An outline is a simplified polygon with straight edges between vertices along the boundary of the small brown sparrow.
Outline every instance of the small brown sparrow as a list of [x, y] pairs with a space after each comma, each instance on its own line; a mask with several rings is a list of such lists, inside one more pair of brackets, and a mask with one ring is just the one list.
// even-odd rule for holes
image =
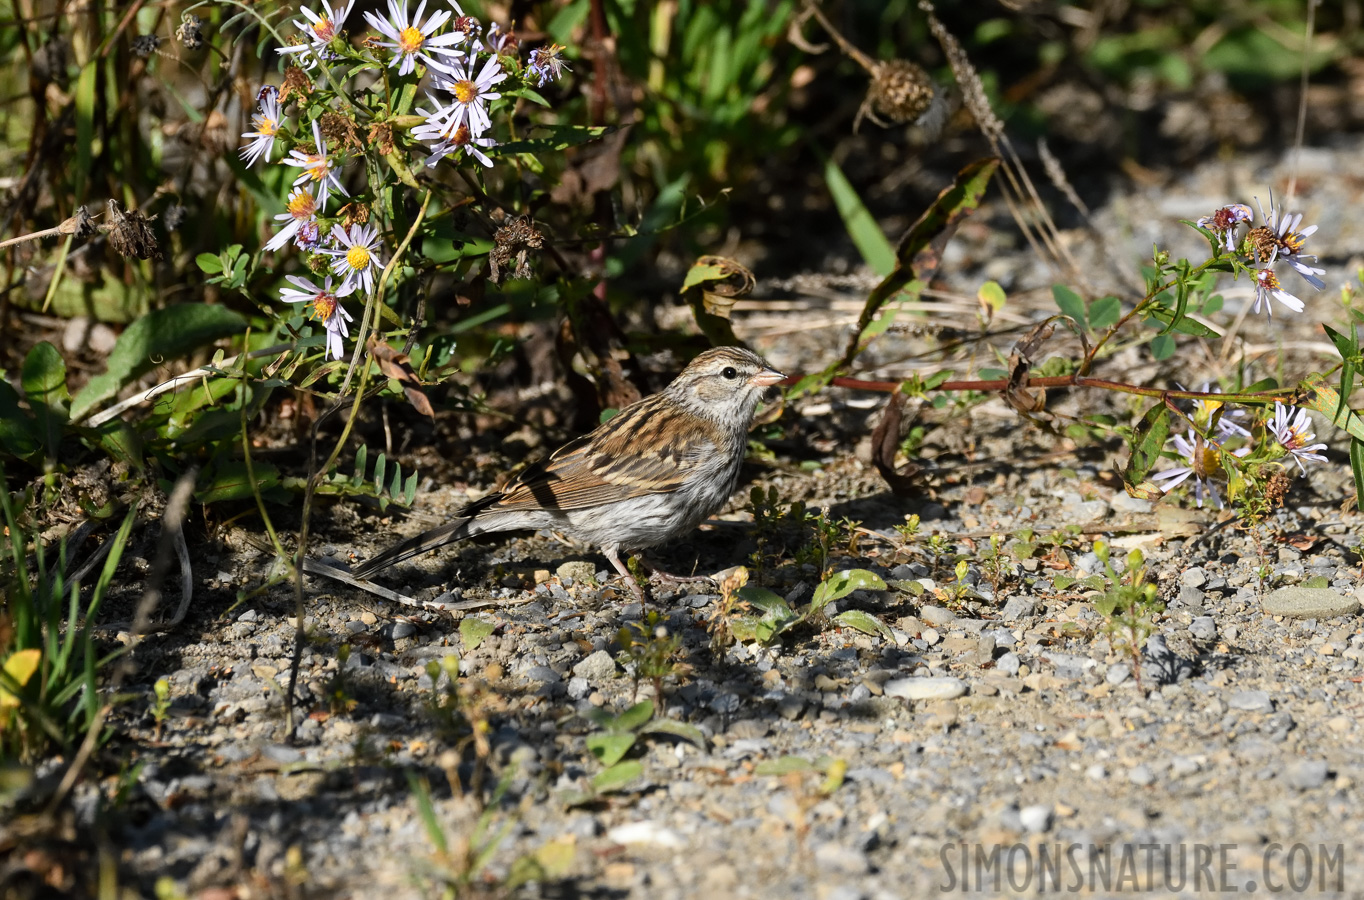
[[555, 529], [599, 546], [638, 598], [643, 596], [619, 555], [621, 550], [647, 549], [690, 531], [727, 502], [737, 484], [756, 407], [767, 389], [785, 378], [754, 353], [741, 348], [719, 347], [700, 354], [661, 392], [632, 404], [590, 433], [571, 442], [519, 475], [506, 488], [460, 510], [454, 521], [400, 543], [358, 566], [353, 573], [360, 578], [435, 548], [479, 534], [522, 530]]

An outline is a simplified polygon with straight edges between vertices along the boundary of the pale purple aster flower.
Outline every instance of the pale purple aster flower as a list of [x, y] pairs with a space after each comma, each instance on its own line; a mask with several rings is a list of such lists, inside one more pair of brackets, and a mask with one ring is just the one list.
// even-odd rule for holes
[[1274, 414], [1270, 428], [1279, 442], [1291, 455], [1301, 471], [1305, 473], [1304, 460], [1325, 462], [1327, 458], [1316, 451], [1326, 450], [1327, 445], [1323, 443], [1311, 443], [1315, 438], [1315, 434], [1311, 431], [1312, 423], [1308, 411], [1276, 402]]
[[1223, 449], [1219, 443], [1207, 441], [1190, 428], [1187, 439], [1184, 435], [1176, 435], [1171, 439], [1175, 450], [1186, 464], [1152, 475], [1152, 481], [1158, 482], [1163, 493], [1167, 493], [1193, 476], [1196, 503], [1201, 509], [1205, 495], [1210, 497], [1219, 510], [1224, 506], [1223, 502], [1210, 477], [1222, 468], [1221, 455], [1229, 452], [1238, 457], [1247, 455], [1251, 450], [1245, 447], [1232, 452]]
[[487, 103], [502, 96], [491, 88], [508, 77], [501, 70], [501, 65], [496, 56], [489, 56], [476, 78], [473, 73], [476, 60], [472, 57], [457, 65], [449, 78], [436, 78], [436, 86], [451, 93], [454, 98], [453, 102], [429, 115], [428, 122], [414, 129], [413, 134], [418, 140], [433, 141], [447, 139], [464, 123], [474, 137], [479, 137], [491, 127], [491, 121], [487, 112]]
[[441, 35], [434, 35], [451, 17], [451, 11], [434, 12], [423, 26], [421, 19], [427, 0], [421, 0], [413, 17], [409, 20], [407, 12], [407, 0], [388, 0], [390, 17], [387, 21], [368, 12], [363, 14], [368, 23], [390, 40], [378, 44], [392, 50], [394, 55], [387, 65], [399, 64], [399, 75], [406, 76], [414, 70], [416, 60], [420, 58], [429, 68], [453, 75], [450, 65], [466, 53], [455, 46], [465, 41], [467, 35], [457, 30]]
[[295, 246], [306, 252], [317, 250], [321, 243], [320, 228], [316, 220], [303, 222], [299, 225], [295, 239]]
[[1217, 210], [1213, 215], [1203, 217], [1197, 220], [1198, 225], [1211, 231], [1218, 237], [1220, 246], [1228, 252], [1234, 252], [1240, 241], [1236, 239], [1239, 223], [1248, 222], [1253, 218], [1253, 211], [1245, 204], [1231, 204]]
[[[537, 78], [536, 87], [543, 87], [548, 81], [557, 81], [564, 71], [571, 71], [561, 56], [564, 48], [557, 44], [552, 44], [535, 49], [531, 52], [526, 70], [528, 75]], [[1198, 223], [1203, 224], [1201, 218]]]
[[316, 234], [315, 216], [320, 209], [313, 195], [303, 188], [298, 188], [291, 193], [286, 204], [286, 212], [275, 216], [276, 221], [285, 221], [284, 227], [265, 245], [265, 250], [273, 251], [281, 248], [299, 233], [303, 226], [312, 223]]
[[484, 40], [476, 44], [491, 53], [516, 56], [519, 42], [513, 31], [509, 30], [504, 34], [499, 24], [495, 22], [489, 26]]
[[344, 196], [349, 196], [342, 185], [336, 172], [333, 171], [333, 161], [326, 151], [326, 144], [321, 135], [318, 122], [314, 119], [312, 126], [317, 152], [309, 154], [296, 149], [291, 150], [290, 157], [280, 161], [286, 165], [300, 167], [304, 170], [293, 183], [295, 187], [310, 180], [316, 182], [318, 206], [319, 210], [325, 209], [330, 190], [334, 189]]
[[320, 252], [336, 257], [332, 265], [333, 272], [345, 279], [337, 293], [338, 298], [347, 296], [363, 286], [365, 292], [373, 291], [374, 271], [384, 265], [378, 254], [382, 246], [376, 225], [357, 225], [348, 228], [334, 227], [330, 235], [341, 245], [334, 249], [325, 249]]
[[298, 276], [288, 276], [287, 281], [293, 284], [294, 288], [281, 288], [281, 299], [286, 302], [310, 303], [312, 316], [323, 324], [326, 334], [326, 354], [328, 358], [339, 360], [343, 357], [344, 348], [343, 339], [349, 336], [347, 324], [352, 318], [338, 301], [338, 295], [332, 291], [332, 276], [326, 276], [324, 286], [320, 288], [308, 279]]
[[[1316, 231], [1318, 226], [1314, 225], [1299, 229], [1303, 214], [1288, 214], [1274, 205], [1272, 194], [1269, 215], [1260, 205], [1260, 212], [1273, 243], [1273, 247], [1269, 254], [1271, 263], [1275, 258], [1285, 261], [1317, 290], [1323, 289], [1326, 285], [1318, 276], [1325, 273], [1324, 269], [1307, 265], [1304, 260], [1317, 261], [1317, 256], [1303, 254], [1306, 239]], [[1261, 205], [1257, 196], [1256, 203]]]
[[326, 49], [340, 31], [342, 24], [353, 7], [355, 0], [347, 0], [343, 8], [333, 9], [330, 0], [324, 0], [320, 15], [305, 8], [301, 12], [309, 21], [294, 20], [295, 26], [308, 37], [304, 43], [278, 48], [277, 53], [288, 55], [298, 54], [300, 63], [305, 68], [311, 69], [318, 59], [329, 60], [336, 56]]
[[434, 145], [431, 154], [426, 161], [426, 166], [434, 166], [438, 161], [446, 156], [462, 152], [475, 158], [486, 167], [492, 167], [493, 161], [479, 148], [491, 148], [497, 145], [493, 139], [486, 137], [472, 137], [468, 127], [462, 123], [450, 137]]
[[1254, 307], [1252, 311], [1258, 314], [1263, 304], [1267, 314], [1272, 318], [1272, 308], [1270, 302], [1270, 298], [1277, 300], [1293, 312], [1302, 312], [1305, 307], [1304, 302], [1283, 289], [1277, 277], [1271, 268], [1267, 267], [1255, 270], [1254, 274], [1256, 291]]
[[272, 86], [266, 86], [260, 90], [258, 112], [252, 116], [252, 125], [255, 131], [243, 133], [241, 137], [251, 139], [248, 144], [241, 149], [240, 158], [250, 167], [263, 157], [268, 159], [281, 123], [281, 116], [278, 98], [278, 89]]

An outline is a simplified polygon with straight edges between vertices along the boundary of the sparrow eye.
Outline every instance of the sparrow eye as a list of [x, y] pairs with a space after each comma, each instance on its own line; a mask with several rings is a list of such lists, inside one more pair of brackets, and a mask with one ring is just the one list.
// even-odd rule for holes
[[730, 366], [723, 368], [721, 376], [728, 380], [733, 380], [738, 377], [738, 372], [734, 367]]

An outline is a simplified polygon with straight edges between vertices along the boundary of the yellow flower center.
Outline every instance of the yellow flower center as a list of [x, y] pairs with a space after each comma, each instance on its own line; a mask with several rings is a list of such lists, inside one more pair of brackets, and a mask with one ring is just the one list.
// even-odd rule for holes
[[320, 181], [326, 176], [328, 168], [328, 159], [324, 156], [316, 155], [308, 156], [309, 162], [306, 168], [308, 173], [314, 181]]
[[459, 102], [467, 104], [473, 101], [479, 94], [479, 89], [476, 83], [471, 80], [465, 80], [455, 83], [453, 91], [454, 95]]
[[316, 200], [308, 191], [298, 190], [291, 196], [287, 204], [287, 212], [296, 219], [306, 219], [312, 217], [316, 211]]
[[1258, 281], [1264, 289], [1271, 291], [1280, 290], [1280, 283], [1275, 274], [1272, 270], [1264, 269], [1258, 271], [1257, 276]]
[[1289, 232], [1281, 238], [1281, 245], [1291, 254], [1295, 254], [1300, 253], [1305, 244], [1305, 237], [1299, 233], [1293, 232]]
[[312, 300], [313, 313], [316, 318], [324, 322], [328, 321], [335, 313], [337, 304], [335, 297], [327, 293], [320, 293]]
[[264, 116], [257, 116], [257, 125], [258, 133], [263, 136], [274, 136], [278, 129], [278, 123], [274, 120]]
[[370, 263], [371, 258], [368, 250], [362, 246], [357, 245], [350, 248], [346, 256], [347, 263], [354, 271], [360, 271], [366, 268]]
[[335, 28], [332, 22], [329, 18], [324, 17], [319, 22], [315, 23], [312, 27], [317, 38], [322, 41], [331, 41], [335, 36]]
[[417, 28], [409, 26], [401, 31], [398, 37], [398, 47], [400, 51], [406, 54], [411, 54], [415, 53], [422, 47], [424, 40], [424, 36]]

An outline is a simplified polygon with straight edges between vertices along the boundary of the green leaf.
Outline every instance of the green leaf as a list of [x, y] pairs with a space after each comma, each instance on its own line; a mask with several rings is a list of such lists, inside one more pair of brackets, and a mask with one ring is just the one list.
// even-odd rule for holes
[[1134, 431], [1131, 443], [1132, 451], [1123, 476], [1127, 484], [1135, 487], [1145, 481], [1160, 456], [1170, 432], [1170, 411], [1163, 401], [1159, 401], [1144, 414]]
[[781, 776], [794, 773], [816, 772], [817, 768], [811, 761], [797, 756], [787, 755], [775, 759], [763, 760], [754, 767], [754, 774], [761, 776]]
[[1053, 297], [1060, 311], [1074, 320], [1080, 329], [1087, 328], [1087, 318], [1084, 301], [1080, 296], [1066, 285], [1057, 284], [1052, 287]]
[[619, 715], [615, 720], [614, 726], [617, 730], [633, 732], [649, 721], [654, 716], [654, 703], [649, 700], [644, 700], [637, 703]]
[[555, 126], [544, 129], [549, 132], [546, 137], [507, 142], [488, 149], [490, 157], [505, 156], [517, 154], [529, 154], [533, 155], [558, 152], [567, 148], [596, 140], [617, 130], [615, 126], [586, 127], [576, 126]]
[[878, 636], [893, 641], [894, 635], [890, 628], [878, 619], [870, 614], [860, 610], [847, 610], [834, 617], [833, 621], [841, 625], [849, 627], [868, 635]]
[[474, 617], [467, 617], [460, 621], [459, 630], [463, 646], [466, 653], [472, 652], [488, 637], [495, 631], [496, 627], [495, 623]]
[[706, 740], [700, 729], [690, 724], [673, 719], [662, 718], [649, 723], [641, 729], [641, 733], [658, 733], [672, 735], [689, 741], [702, 750], [706, 748]]
[[846, 596], [854, 591], [866, 589], [877, 590], [886, 590], [887, 588], [883, 580], [874, 573], [864, 569], [852, 569], [835, 573], [816, 588], [811, 604], [812, 610], [820, 609], [829, 603]]
[[1328, 417], [1335, 426], [1348, 432], [1354, 440], [1364, 440], [1364, 418], [1346, 406], [1342, 396], [1319, 375], [1305, 381], [1301, 386], [1308, 395], [1302, 403], [1303, 407], [1320, 412]]
[[592, 787], [602, 793], [620, 790], [643, 775], [643, 763], [638, 760], [628, 760], [617, 764], [597, 774], [592, 780]]
[[896, 254], [887, 238], [835, 161], [830, 158], [825, 161], [824, 176], [838, 211], [848, 233], [867, 265], [883, 278], [891, 274], [896, 265]]
[[1172, 357], [1176, 351], [1176, 347], [1174, 339], [1168, 335], [1157, 335], [1151, 339], [1150, 345], [1153, 358], [1158, 361], [1168, 359]]
[[977, 293], [978, 299], [985, 303], [995, 312], [1002, 310], [1006, 304], [1007, 298], [1005, 291], [996, 281], [991, 280], [982, 284]]
[[99, 404], [115, 396], [122, 387], [159, 365], [182, 356], [203, 345], [245, 330], [246, 322], [240, 315], [221, 306], [204, 304], [181, 304], [152, 312], [134, 322], [123, 332], [108, 359], [106, 372], [91, 379], [77, 395], [71, 407], [71, 418], [79, 422]]
[[21, 372], [21, 385], [35, 421], [36, 431], [42, 441], [49, 459], [55, 460], [67, 419], [67, 410], [70, 400], [66, 385], [66, 367], [61, 355], [51, 343], [44, 341], [35, 345], [24, 360]]
[[1352, 437], [1349, 452], [1350, 464], [1357, 498], [1364, 497], [1364, 441]]
[[1096, 331], [1109, 328], [1118, 322], [1122, 314], [1121, 301], [1115, 296], [1106, 296], [1095, 300], [1090, 306], [1088, 313], [1091, 326]]
[[611, 732], [609, 733], [595, 733], [587, 736], [585, 742], [587, 749], [605, 766], [612, 766], [623, 758], [626, 753], [632, 748], [637, 739], [635, 734], [628, 732]]
[[196, 263], [200, 270], [208, 274], [220, 274], [223, 270], [222, 262], [218, 254], [205, 252], [200, 254], [196, 258]]
[[38, 451], [42, 445], [42, 440], [36, 424], [28, 414], [21, 408], [19, 395], [7, 381], [0, 379], [0, 451], [21, 459], [27, 459]]
[[277, 467], [270, 463], [252, 460], [256, 481], [254, 487], [249, 477], [244, 461], [231, 460], [222, 463], [201, 476], [195, 495], [196, 501], [202, 504], [250, 498], [254, 496], [257, 486], [262, 493], [280, 484], [280, 476]]

